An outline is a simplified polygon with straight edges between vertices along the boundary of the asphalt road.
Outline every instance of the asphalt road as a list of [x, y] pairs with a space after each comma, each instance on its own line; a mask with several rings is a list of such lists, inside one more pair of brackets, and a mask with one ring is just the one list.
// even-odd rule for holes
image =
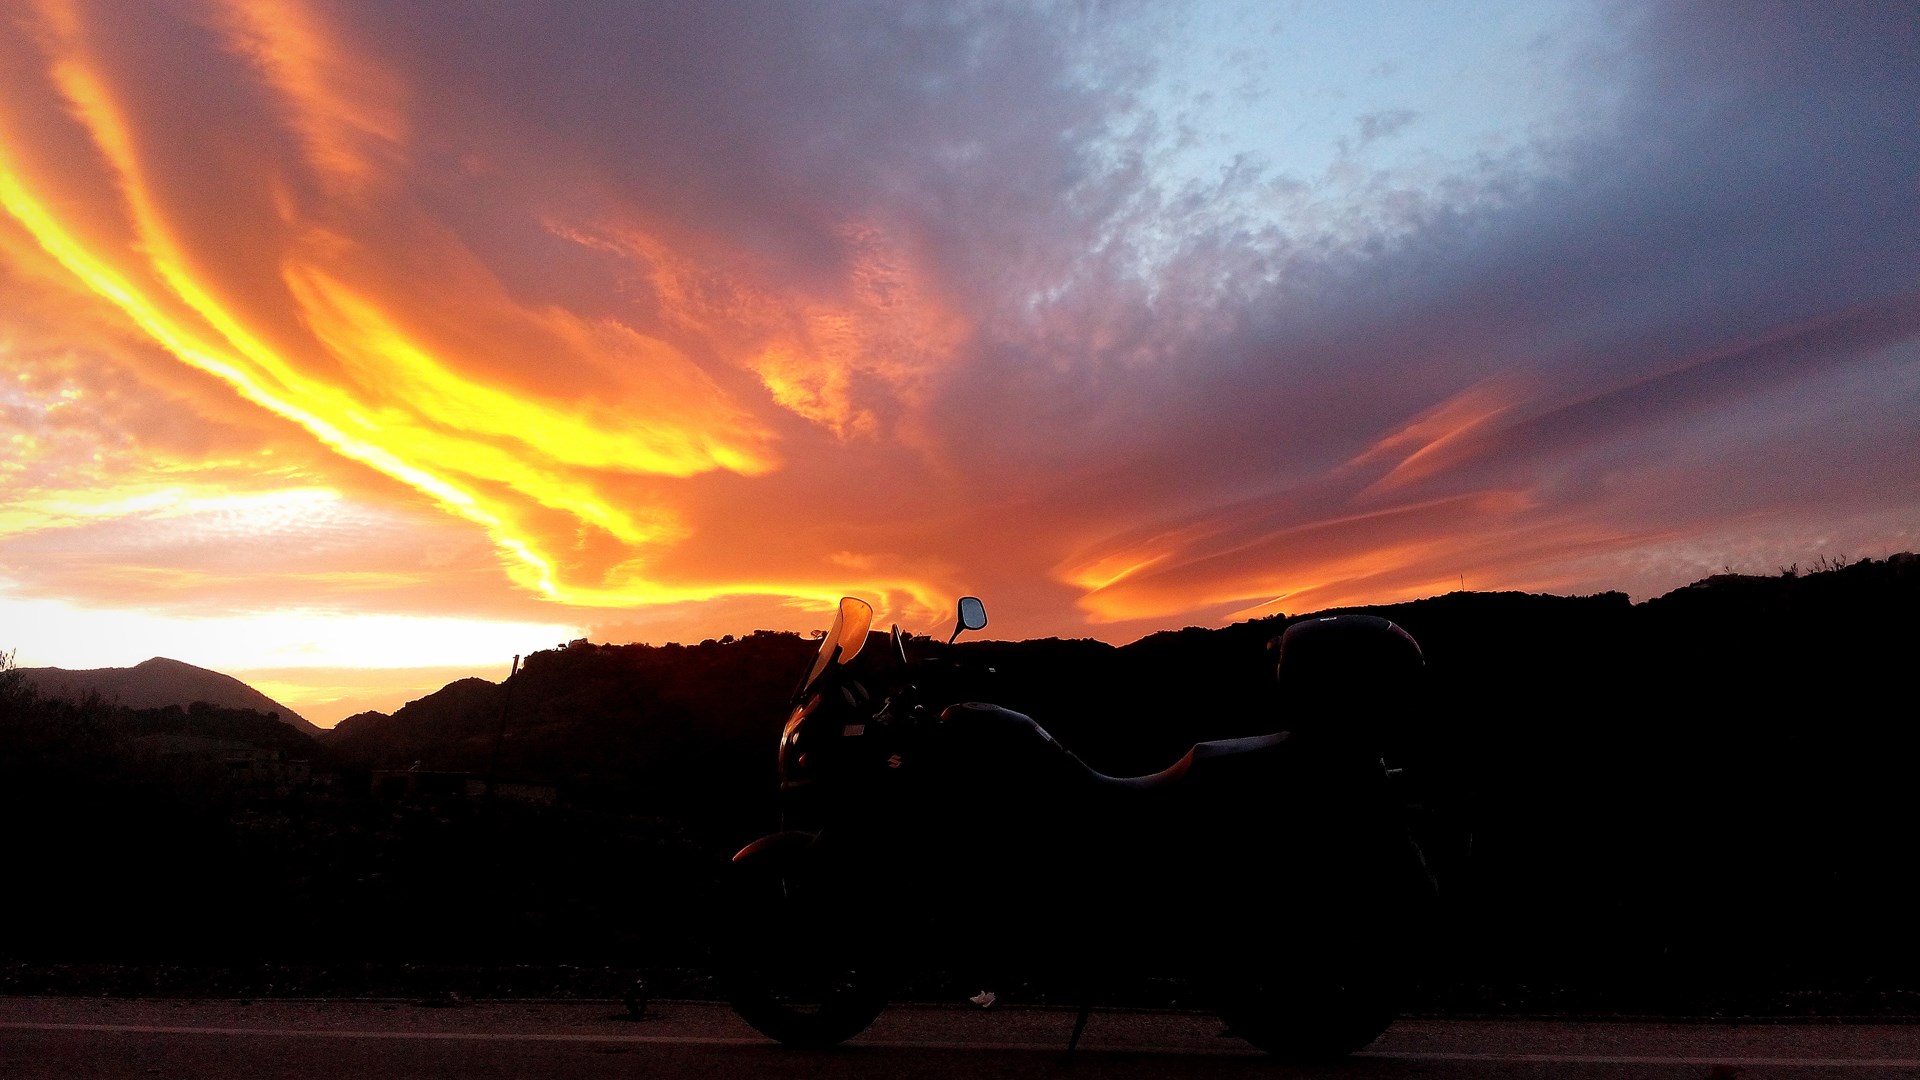
[[654, 1002], [637, 1022], [615, 1002], [484, 1003], [442, 1008], [407, 1002], [329, 1001], [194, 1001], [0, 997], [0, 1078], [7, 1080], [196, 1078], [262, 1080], [373, 1080], [390, 1077], [624, 1078], [714, 1078], [720, 1080], [1001, 1077], [1143, 1078], [1280, 1077], [1427, 1078], [1722, 1080], [1920, 1077], [1920, 1024], [1707, 1024], [1691, 1023], [1402, 1020], [1369, 1050], [1341, 1063], [1302, 1067], [1276, 1062], [1227, 1034], [1212, 1017], [1186, 1013], [1106, 1011], [1095, 1013], [1073, 1064], [1062, 1061], [1073, 1012], [1038, 1008], [895, 1007], [858, 1040], [831, 1051], [794, 1051], [762, 1040], [721, 1005], [703, 1002]]

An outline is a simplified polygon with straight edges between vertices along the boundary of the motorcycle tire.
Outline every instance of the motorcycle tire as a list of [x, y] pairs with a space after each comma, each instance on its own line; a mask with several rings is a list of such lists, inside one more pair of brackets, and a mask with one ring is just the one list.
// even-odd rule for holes
[[1271, 1055], [1290, 1062], [1326, 1061], [1341, 1058], [1363, 1049], [1383, 1034], [1396, 1018], [1407, 987], [1406, 972], [1394, 941], [1330, 919], [1318, 922], [1318, 933], [1293, 936], [1286, 948], [1281, 941], [1241, 952], [1238, 964], [1217, 965], [1209, 982], [1215, 1010], [1232, 1033]]
[[1322, 985], [1239, 983], [1216, 994], [1216, 1012], [1226, 1024], [1229, 1032], [1268, 1054], [1287, 1062], [1318, 1062], [1342, 1058], [1365, 1048], [1381, 1036], [1398, 1016], [1390, 997], [1373, 988], [1335, 983]]
[[858, 909], [819, 872], [809, 847], [797, 844], [775, 845], [731, 865], [724, 908], [728, 925], [718, 951], [719, 973], [727, 998], [738, 1015], [762, 1035], [788, 1046], [822, 1048], [839, 1044], [868, 1028], [887, 1005], [887, 982], [868, 936], [857, 920]]

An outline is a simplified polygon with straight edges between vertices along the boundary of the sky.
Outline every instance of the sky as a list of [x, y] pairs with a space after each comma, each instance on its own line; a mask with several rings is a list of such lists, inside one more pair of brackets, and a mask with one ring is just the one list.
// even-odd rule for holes
[[839, 595], [862, 595], [908, 630], [944, 633], [959, 594], [985, 598], [993, 636], [1133, 639], [1155, 630], [1476, 589], [1655, 596], [1708, 575], [1920, 549], [1920, 15], [1911, 4], [1484, 2], [1062, 2], [388, 3], [383, 0], [17, 0], [0, 9], [0, 647], [23, 666], [122, 667], [159, 654], [239, 676], [323, 726], [366, 707], [390, 710], [463, 674], [501, 679], [515, 656], [570, 640], [667, 642], [826, 625]]

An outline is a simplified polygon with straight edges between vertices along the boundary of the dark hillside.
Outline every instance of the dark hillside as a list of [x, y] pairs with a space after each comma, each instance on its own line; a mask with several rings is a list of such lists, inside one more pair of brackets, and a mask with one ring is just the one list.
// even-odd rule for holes
[[[1120, 648], [1089, 640], [962, 641], [942, 700], [992, 700], [1029, 713], [1095, 767], [1123, 775], [1162, 769], [1192, 742], [1319, 723], [1388, 719], [1385, 754], [1400, 767], [1448, 906], [1436, 1001], [1516, 994], [1539, 1006], [1684, 1010], [1758, 991], [1920, 989], [1910, 849], [1920, 795], [1910, 776], [1920, 739], [1909, 713], [1920, 634], [1920, 557], [1900, 557], [1769, 576], [1721, 575], [1637, 606], [1618, 593], [1582, 597], [1459, 593], [1371, 609], [1413, 632], [1429, 662], [1416, 704], [1388, 706], [1363, 685], [1335, 709], [1300, 715], [1275, 686], [1267, 644], [1292, 618], [1159, 633]], [[318, 744], [263, 716], [218, 709], [126, 710], [107, 702], [39, 701], [14, 678], [0, 690], [0, 812], [36, 825], [10, 867], [34, 888], [13, 892], [0, 956], [344, 957], [359, 962], [685, 962], [714, 861], [774, 824], [775, 740], [816, 641], [766, 632], [686, 646], [575, 646], [534, 654], [506, 685], [465, 679], [394, 713], [355, 716]], [[285, 793], [181, 752], [177, 734], [313, 761], [313, 785]], [[93, 854], [82, 872], [67, 869], [76, 850]], [[114, 915], [121, 897], [141, 897], [138, 910]]]
[[736, 834], [770, 827], [775, 776], [773, 750], [798, 673], [803, 671], [817, 643], [791, 634], [765, 632], [695, 645], [576, 646], [532, 654], [507, 685], [465, 679], [402, 708], [390, 717], [371, 712], [344, 721], [326, 745], [339, 758], [376, 769], [422, 768], [545, 781], [565, 787], [570, 801], [687, 818], [703, 831]]
[[407, 704], [392, 717], [378, 712], [361, 713], [343, 720], [326, 736], [327, 745], [338, 755], [383, 768], [404, 768], [425, 757], [434, 759], [438, 767], [480, 768], [486, 760], [487, 742], [498, 725], [485, 722], [491, 717], [498, 717], [502, 699], [502, 686], [477, 677], [452, 682], [438, 691]]
[[0, 688], [0, 819], [9, 823], [6, 859], [9, 886], [0, 900], [0, 958], [22, 956], [43, 945], [71, 958], [145, 958], [156, 945], [251, 939], [284, 932], [290, 924], [241, 859], [236, 821], [263, 804], [281, 805], [309, 780], [318, 745], [285, 723], [254, 712], [205, 705], [137, 710], [114, 706], [98, 698], [41, 699], [19, 685]]

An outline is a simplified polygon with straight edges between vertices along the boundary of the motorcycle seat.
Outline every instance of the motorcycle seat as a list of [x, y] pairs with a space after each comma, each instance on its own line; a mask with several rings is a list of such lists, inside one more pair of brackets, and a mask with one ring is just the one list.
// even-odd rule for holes
[[1197, 742], [1174, 764], [1156, 773], [1133, 777], [1114, 777], [1086, 767], [1095, 782], [1104, 786], [1133, 789], [1163, 789], [1180, 785], [1184, 779], [1197, 770], [1204, 773], [1228, 763], [1252, 762], [1257, 756], [1273, 753], [1291, 737], [1290, 732], [1282, 731], [1267, 735]]
[[1150, 792], [1166, 792], [1183, 787], [1192, 774], [1215, 775], [1240, 768], [1259, 769], [1289, 741], [1291, 733], [1284, 731], [1258, 736], [1207, 741], [1194, 744], [1180, 759], [1166, 769], [1148, 775], [1121, 777], [1099, 772], [1062, 744], [1029, 716], [991, 703], [967, 702], [951, 706], [941, 714], [943, 723], [968, 726], [989, 725], [1017, 744], [1034, 745], [1041, 742], [1050, 748], [1050, 755], [1082, 783], [1124, 799], [1141, 797]]

